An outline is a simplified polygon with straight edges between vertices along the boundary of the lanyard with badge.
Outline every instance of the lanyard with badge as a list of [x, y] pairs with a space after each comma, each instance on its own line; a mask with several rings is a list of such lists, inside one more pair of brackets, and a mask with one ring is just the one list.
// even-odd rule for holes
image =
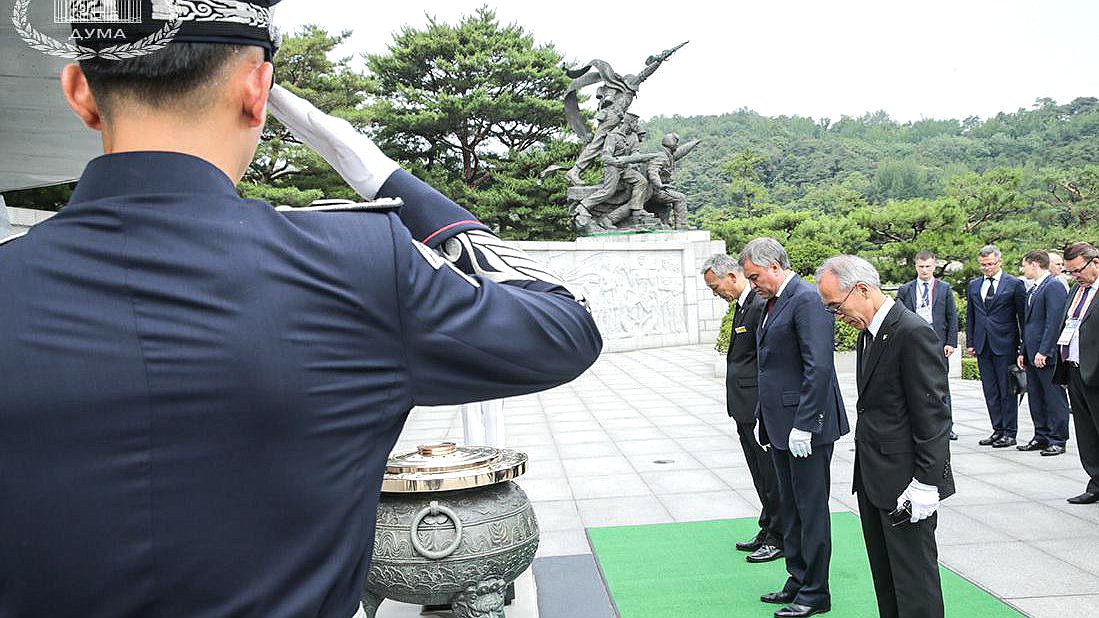
[[1087, 303], [1089, 294], [1091, 290], [1090, 285], [1081, 291], [1081, 297], [1076, 304], [1071, 316], [1066, 318], [1064, 328], [1057, 342], [1058, 346], [1066, 346], [1070, 345], [1078, 330], [1082, 321], [1081, 315]]

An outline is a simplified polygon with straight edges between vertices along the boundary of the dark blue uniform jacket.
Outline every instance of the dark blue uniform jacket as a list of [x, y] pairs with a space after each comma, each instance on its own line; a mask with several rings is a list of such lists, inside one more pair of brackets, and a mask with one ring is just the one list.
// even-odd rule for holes
[[[384, 465], [411, 407], [483, 400], [546, 389], [573, 379], [595, 360], [602, 343], [589, 313], [565, 290], [544, 284], [502, 285], [465, 276], [415, 244], [397, 212], [282, 213], [263, 202], [241, 199], [225, 174], [201, 159], [174, 153], [124, 153], [100, 157], [89, 164], [68, 206], [18, 240], [0, 246], [0, 596], [0, 616], [165, 617], [350, 617], [357, 607], [372, 553], [376, 509]], [[459, 221], [451, 230], [483, 227], [464, 211], [404, 172], [396, 172], [382, 189], [385, 195], [403, 195], [420, 239]], [[453, 217], [441, 223], [432, 211]]]

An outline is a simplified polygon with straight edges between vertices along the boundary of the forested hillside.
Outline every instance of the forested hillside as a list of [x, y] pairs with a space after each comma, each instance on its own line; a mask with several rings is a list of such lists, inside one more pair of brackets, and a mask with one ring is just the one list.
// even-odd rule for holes
[[[746, 109], [718, 116], [656, 117], [645, 124], [649, 134], [645, 149], [656, 149], [664, 132], [675, 131], [686, 139], [701, 138], [704, 142], [682, 161], [675, 183], [688, 193], [692, 211], [706, 206], [728, 208], [749, 215], [751, 202], [801, 206], [831, 213], [849, 203], [880, 204], [892, 199], [932, 198], [943, 195], [950, 179], [966, 172], [983, 172], [996, 167], [1016, 167], [1074, 169], [1099, 162], [1099, 100], [1089, 96], [1061, 105], [1049, 99], [1039, 99], [1033, 107], [983, 120], [973, 117], [962, 120], [929, 119], [899, 124], [882, 111], [856, 118], [845, 117], [835, 121], [795, 116], [768, 118]], [[755, 180], [767, 193], [745, 196], [744, 175], [728, 170], [729, 161], [743, 161], [751, 159]], [[739, 181], [739, 189], [730, 190], [730, 182]]]

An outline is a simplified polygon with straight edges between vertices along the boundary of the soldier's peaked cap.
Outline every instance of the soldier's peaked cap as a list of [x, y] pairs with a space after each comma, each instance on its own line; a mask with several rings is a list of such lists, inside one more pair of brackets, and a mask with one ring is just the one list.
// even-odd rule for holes
[[[147, 43], [168, 40], [172, 43], [187, 42], [259, 46], [264, 49], [267, 59], [272, 58], [278, 46], [278, 37], [273, 24], [273, 8], [280, 0], [62, 0], [68, 4], [71, 27], [83, 37], [79, 44], [97, 49], [120, 44], [136, 44], [140, 39]], [[122, 31], [124, 39], [117, 34]]]

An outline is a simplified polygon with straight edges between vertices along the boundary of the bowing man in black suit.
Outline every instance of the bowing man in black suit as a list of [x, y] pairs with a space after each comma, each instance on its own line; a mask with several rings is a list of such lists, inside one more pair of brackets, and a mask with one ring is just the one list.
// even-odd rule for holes
[[782, 529], [776, 475], [771, 455], [762, 448], [755, 438], [756, 410], [758, 399], [758, 378], [756, 334], [766, 302], [749, 285], [741, 267], [734, 259], [722, 253], [710, 257], [703, 264], [702, 271], [705, 281], [715, 295], [736, 305], [727, 357], [727, 409], [729, 416], [735, 419], [740, 443], [762, 508], [758, 522], [760, 530], [752, 540], [736, 543], [737, 550], [753, 552], [745, 558], [750, 563], [766, 562], [782, 557]]
[[829, 507], [830, 465], [834, 442], [849, 430], [834, 366], [834, 325], [814, 287], [791, 271], [787, 253], [776, 239], [763, 237], [752, 240], [743, 249], [738, 260], [752, 286], [768, 303], [757, 335], [760, 433], [762, 443], [770, 443], [780, 491], [780, 510], [784, 527], [784, 550], [789, 577], [781, 591], [761, 595], [761, 601], [787, 605], [774, 613], [777, 618], [802, 617], [829, 611], [831, 604], [828, 576], [831, 548]]
[[[928, 329], [925, 321], [881, 293], [878, 273], [865, 259], [844, 255], [831, 258], [820, 267], [816, 276], [820, 294], [828, 309], [860, 332], [858, 344], [858, 414], [853, 491], [857, 494], [862, 526], [881, 617], [929, 618], [943, 616], [944, 611], [938, 567], [935, 534], [938, 502], [955, 492], [949, 461], [949, 431], [951, 419], [947, 402], [947, 377], [936, 364], [942, 353], [938, 338]], [[893, 527], [889, 512], [909, 503], [909, 520]]]
[[[938, 337], [942, 351], [943, 370], [949, 375], [949, 358], [956, 350], [958, 343], [958, 317], [952, 287], [946, 282], [933, 276], [937, 263], [936, 256], [927, 250], [917, 253], [914, 260], [917, 278], [902, 285], [897, 292], [897, 301], [901, 302], [905, 307], [925, 320]], [[951, 429], [950, 440], [956, 440], [957, 436]]]
[[1081, 242], [1072, 245], [1064, 251], [1065, 269], [1076, 281], [1068, 295], [1068, 302], [1062, 317], [1060, 334], [1057, 342], [1062, 363], [1058, 381], [1067, 385], [1080, 459], [1089, 481], [1083, 494], [1067, 499], [1071, 504], [1090, 504], [1099, 501], [1099, 319], [1096, 314], [1094, 299], [1099, 287], [1099, 250], [1090, 244]]
[[1041, 451], [1042, 456], [1056, 456], [1064, 453], [1068, 434], [1069, 410], [1065, 388], [1053, 382], [1058, 360], [1057, 340], [1061, 330], [1061, 324], [1067, 299], [1067, 289], [1047, 270], [1050, 263], [1047, 251], [1030, 251], [1024, 257], [1022, 263], [1025, 277], [1034, 283], [1027, 293], [1025, 324], [1020, 353], [1017, 362], [1019, 367], [1026, 371], [1029, 408], [1034, 427], [1034, 437], [1026, 444], [1015, 447], [1022, 451]]

